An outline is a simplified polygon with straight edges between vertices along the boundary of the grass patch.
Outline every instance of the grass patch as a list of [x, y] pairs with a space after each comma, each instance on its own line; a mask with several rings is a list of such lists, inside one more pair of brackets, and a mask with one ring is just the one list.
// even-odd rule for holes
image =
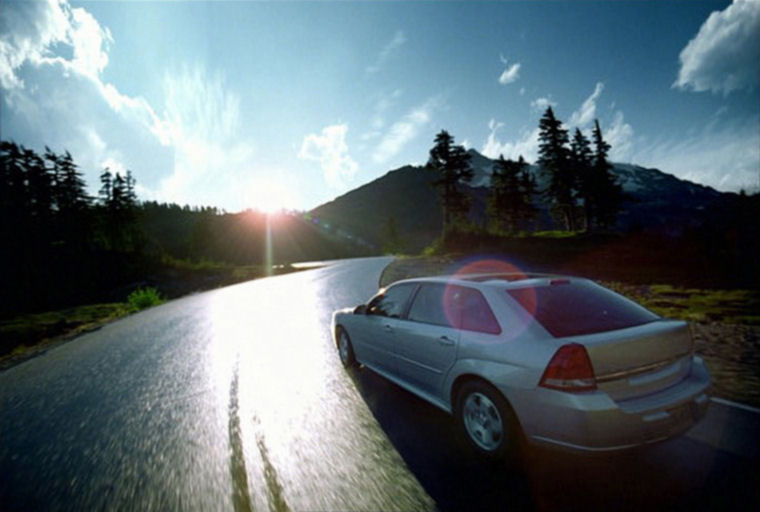
[[140, 288], [131, 292], [127, 298], [127, 303], [132, 311], [139, 311], [163, 303], [164, 301], [157, 289], [150, 287]]
[[126, 303], [108, 303], [83, 306], [48, 312], [23, 315], [0, 321], [0, 358], [9, 354], [18, 356], [25, 353], [42, 342], [60, 336], [74, 336], [93, 329], [105, 323], [124, 316], [132, 311]]
[[523, 238], [535, 237], [536, 238], [550, 238], [555, 239], [570, 238], [574, 238], [585, 234], [581, 232], [558, 230], [551, 230], [549, 231], [539, 231], [532, 233], [523, 236]]
[[602, 284], [634, 300], [662, 316], [696, 322], [721, 322], [731, 324], [760, 326], [760, 291], [756, 290], [736, 289], [732, 290], [683, 288], [665, 284], [647, 285], [630, 285], [618, 282], [603, 282]]

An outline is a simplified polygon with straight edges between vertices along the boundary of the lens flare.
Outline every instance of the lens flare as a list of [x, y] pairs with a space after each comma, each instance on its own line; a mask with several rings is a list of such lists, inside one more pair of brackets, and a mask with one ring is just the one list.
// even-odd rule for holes
[[[481, 280], [489, 279], [509, 281], [518, 281], [529, 279], [528, 273], [509, 261], [491, 256], [481, 256], [468, 259], [457, 264], [453, 273], [454, 278], [477, 277]], [[531, 323], [535, 322], [534, 318], [537, 306], [536, 294], [533, 287], [529, 286], [523, 289], [522, 293], [524, 294], [521, 306], [516, 303], [514, 305], [518, 313], [515, 318], [520, 321], [517, 325], [502, 326], [502, 336], [514, 339], [524, 332]], [[457, 287], [447, 286], [443, 297], [445, 313], [452, 325], [461, 325], [461, 316], [464, 311], [473, 311], [472, 304], [466, 304]], [[505, 301], [510, 302], [508, 297], [505, 291]], [[474, 300], [471, 296], [468, 300]], [[477, 307], [473, 310], [477, 312]]]
[[502, 276], [511, 280], [525, 279], [527, 276], [520, 268], [507, 261], [490, 257], [482, 258], [468, 259], [457, 269], [454, 275], [460, 277], [471, 275], [494, 275], [494, 278], [500, 278], [497, 276]]

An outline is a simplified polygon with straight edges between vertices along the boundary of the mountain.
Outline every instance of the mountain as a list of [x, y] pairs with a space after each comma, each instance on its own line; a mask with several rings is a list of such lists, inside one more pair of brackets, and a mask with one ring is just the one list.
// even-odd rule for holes
[[[406, 166], [389, 172], [385, 175], [312, 210], [310, 214], [320, 223], [332, 225], [344, 235], [358, 238], [380, 250], [386, 242], [389, 222], [395, 223], [406, 250], [412, 252], [419, 251], [428, 245], [440, 234], [442, 218], [437, 193], [430, 183], [434, 177], [425, 167]], [[612, 171], [628, 196], [618, 220], [618, 229], [626, 231], [631, 229], [674, 233], [698, 225], [704, 218], [707, 210], [737, 195], [717, 191], [709, 187], [682, 180], [659, 170], [630, 164], [614, 163]], [[485, 207], [492, 171], [495, 161], [470, 148], [474, 176], [469, 188], [472, 199], [471, 220], [481, 225], [486, 221]], [[543, 207], [539, 229], [553, 229], [548, 212]], [[536, 178], [540, 189], [546, 183], [536, 165], [530, 165], [529, 170]]]

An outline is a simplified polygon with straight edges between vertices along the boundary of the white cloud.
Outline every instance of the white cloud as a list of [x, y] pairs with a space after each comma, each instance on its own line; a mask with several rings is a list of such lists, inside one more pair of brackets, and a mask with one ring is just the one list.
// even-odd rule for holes
[[708, 185], [722, 191], [737, 191], [741, 189], [756, 189], [758, 185], [760, 165], [760, 118], [756, 117], [742, 122], [730, 122], [722, 124], [709, 123], [697, 134], [684, 138], [657, 141], [640, 147], [634, 156], [634, 162], [644, 166], [655, 167], [684, 179]]
[[519, 77], [519, 72], [521, 65], [520, 63], [513, 64], [503, 71], [498, 80], [500, 84], [505, 85], [515, 82]]
[[760, 83], [760, 69], [757, 64], [760, 60], [760, 3], [756, 0], [737, 0], [722, 11], [714, 11], [703, 24], [697, 34], [679, 54], [680, 67], [677, 79], [672, 86], [700, 92], [707, 91], [727, 94], [735, 90], [756, 88]]
[[528, 130], [524, 130], [517, 141], [513, 142], [507, 141], [501, 142], [497, 137], [497, 131], [505, 125], [491, 118], [488, 125], [490, 132], [480, 151], [483, 155], [494, 159], [502, 155], [506, 158], [516, 160], [521, 156], [528, 162], [533, 162], [537, 159], [539, 142], [538, 139], [539, 129]]
[[357, 170], [358, 166], [349, 154], [346, 139], [348, 128], [347, 124], [337, 124], [323, 128], [321, 134], [310, 134], [304, 137], [298, 157], [302, 159], [319, 162], [326, 181], [331, 187], [338, 188], [342, 187], [346, 181], [352, 180]]
[[92, 193], [97, 191], [98, 179], [103, 162], [109, 158], [120, 159], [123, 164], [134, 171], [139, 183], [148, 186], [157, 186], [160, 172], [170, 171], [172, 163], [172, 149], [166, 146], [150, 131], [152, 110], [142, 100], [133, 107], [125, 103], [120, 111], [115, 109], [104, 95], [101, 83], [79, 73], [75, 73], [61, 62], [50, 62], [25, 69], [26, 87], [12, 90], [12, 102], [6, 101], [0, 113], [4, 136], [39, 150], [46, 145], [57, 152], [69, 150], [82, 171]]
[[[6, 3], [0, 13], [0, 23], [3, 27], [3, 34], [0, 40], [0, 86], [8, 90], [24, 87], [23, 81], [15, 73], [24, 63], [28, 62], [34, 65], [60, 63], [70, 70], [96, 79], [108, 63], [108, 47], [113, 40], [109, 30], [101, 26], [89, 12], [82, 8], [73, 8], [64, 0], [48, 0], [44, 2], [22, 2]], [[69, 60], [53, 54], [52, 49], [58, 43], [72, 48], [73, 57]]]
[[372, 158], [375, 163], [384, 163], [394, 156], [408, 143], [418, 135], [421, 128], [429, 123], [432, 117], [433, 112], [439, 108], [441, 103], [441, 98], [438, 96], [434, 96], [419, 106], [413, 109], [400, 120], [393, 124], [385, 134], [373, 153]]
[[180, 203], [205, 204], [208, 200], [210, 191], [234, 198], [231, 202], [244, 206], [239, 185], [248, 172], [254, 152], [253, 143], [239, 140], [240, 124], [240, 98], [227, 88], [224, 76], [220, 73], [209, 75], [203, 66], [184, 67], [181, 72], [174, 74], [167, 73], [164, 78], [165, 108], [160, 128], [162, 136], [169, 141], [175, 152], [174, 163], [171, 174], [162, 180], [156, 194], [165, 200]]
[[108, 45], [114, 41], [109, 30], [100, 26], [92, 15], [82, 8], [71, 9], [70, 41], [73, 48], [73, 55], [72, 66], [81, 73], [95, 77], [101, 73], [108, 63]]
[[[375, 134], [379, 134], [381, 129], [385, 126], [386, 122], [385, 117], [389, 109], [391, 109], [397, 102], [404, 92], [400, 89], [397, 89], [389, 94], [380, 94], [378, 99], [373, 108], [373, 115], [370, 121], [370, 125]], [[366, 134], [361, 137], [365, 139]]]
[[70, 22], [71, 14], [68, 4], [60, 3], [56, 0], [49, 0], [45, 2], [25, 2], [5, 3], [0, 10], [0, 26], [2, 30], [0, 37], [0, 87], [8, 90], [24, 87], [23, 81], [16, 75], [16, 71], [26, 62], [39, 63], [48, 53], [48, 48], [56, 43], [67, 41], [71, 26]]
[[[134, 170], [142, 197], [193, 204], [206, 204], [213, 190], [227, 200], [238, 193], [240, 178], [247, 170], [253, 150], [251, 144], [237, 141], [239, 99], [227, 91], [222, 76], [207, 76], [203, 68], [186, 69], [176, 76], [167, 76], [164, 82], [166, 105], [160, 117], [145, 98], [125, 96], [112, 84], [103, 82], [101, 75], [109, 62], [108, 51], [113, 39], [109, 31], [83, 8], [71, 8], [66, 1], [51, 0], [47, 2], [7, 2], [0, 11], [3, 30], [0, 46], [0, 78], [3, 88], [2, 120], [5, 131], [20, 142], [48, 145], [55, 151], [69, 150], [82, 170], [91, 192], [97, 191], [99, 174], [104, 166]], [[15, 74], [23, 66], [28, 86]]]
[[[0, 84], [3, 90], [1, 111], [4, 134], [39, 150], [46, 144], [56, 151], [70, 150], [92, 191], [97, 191], [98, 176], [104, 162], [118, 160], [133, 169], [154, 169], [169, 162], [170, 156], [151, 132], [158, 126], [158, 119], [153, 110], [144, 99], [124, 96], [111, 84], [104, 83], [100, 75], [108, 63], [109, 44], [113, 41], [109, 30], [101, 26], [89, 12], [81, 8], [72, 8], [65, 0], [49, 0], [45, 2], [5, 2], [0, 10]], [[140, 173], [140, 179], [155, 184], [155, 177]], [[22, 68], [27, 84], [18, 75]]]
[[493, 118], [489, 121], [488, 126], [490, 131], [494, 132], [500, 128], [504, 126], [504, 123], [498, 122]]
[[558, 103], [554, 101], [552, 101], [550, 96], [548, 97], [541, 97], [531, 101], [530, 105], [532, 109], [543, 112], [549, 107], [556, 107]]
[[402, 30], [398, 30], [393, 37], [383, 48], [380, 52], [375, 62], [364, 69], [367, 74], [372, 74], [378, 72], [390, 56], [393, 53], [406, 43], [406, 38]]
[[597, 117], [596, 112], [596, 103], [604, 88], [604, 84], [598, 81], [592, 94], [584, 101], [579, 109], [573, 112], [567, 124], [572, 127], [577, 127], [582, 129], [587, 126]]
[[626, 162], [630, 160], [632, 152], [633, 144], [634, 130], [629, 124], [625, 122], [622, 111], [616, 111], [609, 129], [602, 130], [605, 141], [611, 145], [609, 156], [610, 160], [621, 162]]

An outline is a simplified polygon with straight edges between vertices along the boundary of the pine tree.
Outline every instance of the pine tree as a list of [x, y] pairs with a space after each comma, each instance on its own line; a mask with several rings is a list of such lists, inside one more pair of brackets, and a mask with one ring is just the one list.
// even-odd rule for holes
[[100, 201], [103, 206], [107, 206], [110, 204], [112, 197], [112, 188], [113, 176], [108, 167], [105, 167], [103, 171], [100, 176], [101, 187], [99, 191], [99, 197]]
[[74, 162], [70, 153], [66, 151], [63, 156], [58, 156], [55, 162], [56, 188], [56, 196], [59, 212], [64, 213], [81, 212], [87, 209], [91, 201], [90, 197], [86, 194], [86, 185], [81, 173]]
[[138, 250], [142, 239], [137, 220], [137, 202], [135, 190], [136, 180], [129, 169], [123, 177], [120, 173], [111, 173], [107, 167], [101, 175], [101, 188], [99, 192], [102, 207], [101, 226], [105, 246], [112, 250], [125, 252]]
[[603, 138], [598, 120], [595, 120], [595, 126], [593, 132], [594, 148], [591, 171], [591, 195], [593, 203], [593, 219], [601, 228], [609, 228], [615, 224], [617, 216], [621, 209], [625, 196], [621, 186], [611, 172], [612, 167], [607, 158], [611, 146]]
[[469, 211], [470, 205], [470, 198], [462, 189], [462, 185], [470, 182], [474, 174], [470, 164], [471, 157], [461, 145], [454, 145], [454, 138], [447, 131], [443, 130], [435, 136], [435, 145], [430, 151], [430, 157], [427, 164], [428, 168], [436, 172], [439, 176], [431, 183], [438, 189], [443, 213], [443, 228], [444, 232], [456, 222], [464, 219]]
[[127, 204], [129, 208], [133, 208], [137, 206], [137, 196], [135, 191], [136, 181], [133, 175], [131, 170], [127, 170], [125, 180], [125, 199]]
[[524, 160], [520, 155], [518, 162], [522, 169], [519, 179], [519, 184], [521, 188], [523, 201], [521, 215], [521, 220], [526, 230], [532, 225], [539, 212], [534, 203], [534, 198], [536, 197], [538, 188], [535, 177], [530, 171], [528, 165]]
[[591, 231], [592, 221], [594, 217], [595, 202], [595, 198], [593, 194], [592, 177], [592, 154], [589, 141], [577, 127], [570, 145], [570, 159], [573, 172], [577, 178], [578, 191], [578, 195], [582, 202], [584, 222], [587, 231]]
[[527, 169], [527, 164], [521, 155], [518, 161], [506, 160], [501, 154], [494, 167], [491, 179], [491, 190], [488, 197], [487, 210], [492, 223], [497, 230], [505, 230], [512, 235], [518, 231], [521, 225], [535, 215], [535, 209], [532, 203], [533, 195], [535, 191], [535, 184], [530, 173]]
[[56, 231], [60, 241], [71, 251], [75, 252], [84, 249], [91, 239], [91, 216], [89, 210], [91, 199], [86, 193], [84, 180], [70, 153], [66, 151], [63, 155], [57, 155], [46, 147], [45, 159], [51, 165], [48, 169], [53, 178], [53, 201], [56, 212]]
[[563, 126], [561, 121], [556, 118], [551, 108], [549, 106], [539, 122], [539, 154], [538, 163], [542, 173], [547, 177], [548, 185], [544, 192], [552, 205], [552, 209], [561, 217], [566, 230], [573, 231], [575, 227], [574, 219], [576, 180], [570, 160], [570, 153], [568, 147], [568, 132]]

